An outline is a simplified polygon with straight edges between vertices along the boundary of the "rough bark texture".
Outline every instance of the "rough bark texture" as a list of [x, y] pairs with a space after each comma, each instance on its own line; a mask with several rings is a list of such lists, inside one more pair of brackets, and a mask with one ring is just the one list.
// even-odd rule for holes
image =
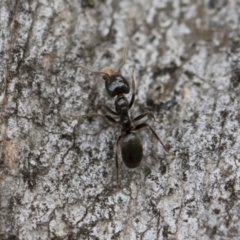
[[[145, 0], [120, 1], [116, 0], [46, 1], [2, 0], [0, 4], [0, 27], [1, 31], [0, 48], [0, 109], [1, 132], [0, 145], [0, 239], [151, 239], [239, 239], [240, 233], [240, 115], [239, 111], [240, 69], [240, 35], [239, 28], [240, 2], [220, 0], [190, 1]], [[129, 42], [130, 48], [127, 61], [121, 73], [129, 79], [134, 67], [136, 75], [136, 100], [130, 116], [135, 117], [147, 108], [153, 112], [160, 123], [148, 120], [167, 147], [178, 157], [174, 159], [163, 151], [162, 147], [147, 128], [139, 131], [144, 146], [144, 157], [140, 167], [130, 171], [121, 161], [120, 168], [121, 189], [116, 192], [116, 173], [114, 157], [114, 144], [122, 129], [100, 117], [85, 120], [71, 118], [70, 114], [83, 114], [94, 111], [101, 102], [113, 108], [114, 100], [107, 95], [102, 77], [73, 67], [77, 64], [82, 64], [96, 70], [109, 65], [117, 68], [121, 60], [122, 50]]]

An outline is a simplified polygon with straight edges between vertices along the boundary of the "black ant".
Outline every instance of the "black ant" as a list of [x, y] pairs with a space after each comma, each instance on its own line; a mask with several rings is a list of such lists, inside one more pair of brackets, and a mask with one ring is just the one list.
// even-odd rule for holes
[[117, 180], [117, 186], [119, 186], [118, 169], [119, 169], [118, 158], [118, 148], [120, 143], [121, 149], [121, 153], [123, 161], [128, 168], [136, 168], [140, 163], [142, 159], [143, 155], [143, 149], [141, 140], [136, 132], [136, 131], [141, 129], [145, 127], [149, 128], [155, 137], [160, 143], [163, 147], [166, 152], [175, 158], [175, 156], [169, 152], [157, 134], [149, 124], [143, 123], [133, 126], [132, 123], [137, 121], [147, 116], [149, 116], [155, 120], [154, 115], [148, 111], [143, 113], [131, 120], [129, 116], [129, 110], [133, 105], [135, 98], [135, 88], [134, 71], [133, 69], [131, 77], [132, 81], [132, 94], [130, 103], [124, 95], [130, 93], [130, 87], [128, 82], [125, 77], [121, 75], [120, 71], [124, 64], [125, 64], [128, 48], [125, 48], [123, 54], [123, 59], [121, 64], [117, 71], [110, 67], [106, 67], [98, 71], [94, 71], [84, 66], [80, 65], [74, 67], [80, 67], [87, 70], [92, 73], [97, 74], [102, 74], [102, 77], [105, 82], [105, 87], [108, 94], [112, 97], [116, 97], [115, 102], [115, 111], [111, 109], [105, 105], [100, 105], [98, 110], [103, 108], [112, 115], [119, 117], [118, 121], [108, 114], [101, 114], [95, 113], [83, 115], [82, 116], [70, 115], [73, 117], [81, 117], [102, 116], [106, 118], [113, 123], [120, 124], [122, 128], [120, 136], [118, 136], [115, 146], [115, 159], [117, 174], [116, 172]]

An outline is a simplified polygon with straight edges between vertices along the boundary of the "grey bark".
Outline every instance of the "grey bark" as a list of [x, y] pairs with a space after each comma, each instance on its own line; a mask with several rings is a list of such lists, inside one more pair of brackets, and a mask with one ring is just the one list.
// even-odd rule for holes
[[[3, 0], [0, 4], [1, 51], [0, 82], [1, 131], [0, 142], [0, 239], [183, 239], [239, 239], [240, 231], [240, 129], [239, 99], [240, 79], [240, 36], [239, 27], [240, 1], [209, 0], [205, 1], [119, 1], [115, 0], [99, 1], [84, 0], [80, 1], [11, 1]], [[129, 57], [121, 72], [129, 79], [133, 67], [136, 74], [136, 100], [130, 116], [135, 117], [146, 109], [153, 111], [159, 123], [147, 119], [170, 151], [176, 155], [177, 160], [165, 153], [162, 147], [147, 129], [139, 131], [144, 149], [144, 157], [140, 167], [130, 171], [121, 161], [120, 168], [121, 189], [116, 191], [116, 173], [114, 157], [114, 144], [122, 129], [99, 117], [91, 119], [72, 119], [71, 114], [79, 115], [96, 111], [98, 103], [106, 104], [113, 108], [114, 100], [107, 96], [102, 77], [73, 67], [78, 63], [97, 70], [107, 66], [118, 68], [123, 48], [130, 43]]]

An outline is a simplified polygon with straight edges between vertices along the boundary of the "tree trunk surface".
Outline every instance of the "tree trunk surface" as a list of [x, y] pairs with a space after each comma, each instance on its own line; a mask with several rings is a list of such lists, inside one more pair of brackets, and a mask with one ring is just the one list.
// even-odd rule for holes
[[[204, 239], [239, 239], [240, 233], [240, 80], [240, 1], [209, 0], [201, 1], [176, 0], [162, 1], [113, 0], [45, 1], [2, 0], [0, 4], [0, 92], [0, 239], [19, 239], [24, 240], [39, 239], [147, 239]], [[115, 159], [115, 143], [121, 132], [121, 124], [115, 124], [101, 116], [79, 117], [84, 114], [95, 112], [100, 104], [105, 104], [114, 110], [114, 99], [108, 95], [101, 74], [93, 74], [75, 65], [83, 65], [97, 72], [108, 65], [117, 70], [121, 62], [123, 49], [129, 45], [127, 60], [121, 71], [131, 85], [131, 72], [135, 68], [136, 88], [136, 99], [130, 111], [131, 119], [146, 111], [150, 111], [154, 114], [156, 121], [150, 116], [143, 119], [138, 123], [149, 123], [171, 154], [167, 154], [148, 127], [136, 131], [143, 144], [143, 158], [139, 167], [129, 170], [121, 160], [121, 140], [118, 147], [120, 188], [117, 188]], [[132, 87], [130, 93], [125, 95], [130, 102]]]

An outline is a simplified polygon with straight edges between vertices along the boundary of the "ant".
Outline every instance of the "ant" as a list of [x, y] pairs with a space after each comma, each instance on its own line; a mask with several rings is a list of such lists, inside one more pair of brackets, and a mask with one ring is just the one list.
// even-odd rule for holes
[[135, 98], [135, 87], [134, 70], [133, 68], [131, 77], [132, 85], [132, 94], [130, 102], [127, 99], [124, 94], [128, 94], [130, 91], [130, 87], [128, 82], [124, 76], [120, 72], [126, 61], [128, 47], [126, 47], [123, 52], [123, 57], [122, 62], [120, 66], [117, 71], [110, 67], [106, 67], [98, 71], [94, 71], [84, 66], [80, 65], [76, 65], [75, 67], [79, 67], [84, 69], [92, 73], [97, 74], [101, 74], [102, 78], [105, 82], [105, 87], [110, 97], [116, 97], [115, 102], [115, 111], [105, 105], [101, 105], [97, 108], [99, 110], [104, 108], [108, 113], [115, 116], [119, 118], [118, 120], [107, 114], [103, 114], [93, 113], [88, 114], [79, 116], [75, 115], [70, 115], [73, 117], [85, 117], [100, 116], [104, 117], [111, 122], [121, 125], [121, 134], [117, 138], [115, 145], [115, 159], [116, 169], [117, 185], [119, 188], [119, 181], [118, 172], [119, 168], [118, 159], [118, 150], [120, 144], [121, 150], [122, 159], [125, 164], [128, 168], [134, 168], [138, 167], [141, 162], [143, 155], [143, 150], [142, 143], [140, 138], [136, 132], [137, 131], [143, 128], [148, 127], [155, 137], [160, 143], [166, 152], [170, 155], [175, 158], [175, 156], [169, 152], [157, 134], [149, 124], [143, 123], [133, 126], [132, 123], [142, 119], [147, 116], [149, 116], [156, 121], [152, 112], [148, 111], [141, 114], [133, 119], [130, 119], [129, 115], [129, 111], [133, 105]]

